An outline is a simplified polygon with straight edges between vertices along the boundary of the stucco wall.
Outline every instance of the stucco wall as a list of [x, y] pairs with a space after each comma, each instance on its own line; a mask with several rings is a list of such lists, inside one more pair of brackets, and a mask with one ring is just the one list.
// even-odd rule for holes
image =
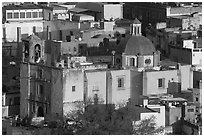
[[[67, 54], [76, 55], [78, 52], [78, 42], [72, 41], [74, 42], [62, 42], [61, 45], [61, 53], [63, 54]], [[74, 47], [76, 50], [77, 51], [74, 51]]]
[[192, 54], [192, 65], [202, 65], [202, 51], [196, 52], [193, 51]]
[[170, 59], [173, 61], [181, 63], [192, 64], [192, 54], [191, 49], [179, 48], [171, 47], [170, 50]]
[[[70, 70], [64, 69], [63, 72], [63, 102], [70, 102], [79, 101], [83, 101], [84, 97], [84, 74], [82, 70]], [[75, 91], [72, 91], [72, 86], [75, 86]]]
[[140, 99], [140, 95], [142, 95], [142, 91], [143, 87], [142, 84], [143, 86], [142, 76], [143, 76], [141, 72], [136, 72], [138, 71], [131, 70], [130, 73], [131, 81], [130, 86], [131, 84], [130, 88], [131, 86], [131, 91], [130, 95], [131, 93], [130, 97], [131, 95], [131, 100], [133, 104], [140, 105], [141, 100]]
[[98, 93], [99, 101], [102, 99], [102, 102], [103, 100], [105, 104], [106, 102], [106, 71], [95, 71], [97, 72], [88, 71], [86, 74], [88, 85], [87, 94], [88, 98], [92, 98], [92, 100], [96, 91]]
[[[159, 94], [166, 93], [167, 93], [168, 84], [169, 80], [170, 82], [175, 81], [173, 82], [178, 82], [177, 70], [168, 70], [166, 71], [157, 71], [147, 72], [143, 72], [143, 95]], [[158, 79], [161, 79], [159, 78], [164, 78], [165, 80], [164, 87], [158, 87]]]
[[123, 5], [117, 4], [106, 4], [108, 5], [104, 5], [104, 19], [109, 20], [111, 18], [115, 19], [118, 18], [123, 18]]
[[[116, 104], [127, 101], [130, 97], [130, 70], [116, 70], [114, 71], [115, 70], [111, 71], [112, 79], [112, 102]], [[124, 88], [118, 88], [118, 78], [120, 78], [123, 77], [124, 79]]]
[[63, 113], [63, 85], [62, 70], [56, 69], [52, 69], [51, 74], [52, 72], [52, 77], [51, 84], [52, 82], [51, 93], [51, 102], [50, 100], [51, 106], [51, 114], [54, 115], [57, 113], [61, 116]]
[[28, 104], [26, 98], [28, 98], [28, 81], [27, 76], [28, 78], [28, 73], [25, 72], [28, 72], [28, 68], [27, 64], [21, 64], [20, 67], [20, 78], [21, 76], [20, 83], [20, 105], [21, 103], [20, 108], [20, 114], [21, 118], [25, 117], [26, 115], [27, 113], [28, 115]]
[[17, 41], [17, 27], [21, 27], [21, 30], [22, 38], [25, 38], [33, 33], [33, 26], [36, 26], [36, 32], [38, 33], [42, 33], [43, 31], [43, 22], [41, 21], [35, 21], [31, 22], [19, 22], [5, 23], [6, 33], [6, 40], [10, 42], [15, 41]]
[[159, 110], [156, 121], [157, 125], [157, 126], [161, 126], [165, 127], [165, 106], [161, 106], [157, 105], [159, 106], [155, 105], [148, 105], [147, 107], [156, 111]]
[[184, 65], [186, 66], [181, 66], [181, 90], [187, 90], [189, 88], [193, 88], [193, 72], [190, 65]]

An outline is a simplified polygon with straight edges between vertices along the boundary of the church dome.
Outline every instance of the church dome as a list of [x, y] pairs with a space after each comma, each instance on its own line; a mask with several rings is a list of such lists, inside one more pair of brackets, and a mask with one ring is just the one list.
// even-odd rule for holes
[[143, 36], [132, 36], [127, 42], [125, 50], [124, 54], [125, 53], [127, 55], [153, 55], [153, 52], [156, 52], [155, 48], [151, 41], [147, 38]]

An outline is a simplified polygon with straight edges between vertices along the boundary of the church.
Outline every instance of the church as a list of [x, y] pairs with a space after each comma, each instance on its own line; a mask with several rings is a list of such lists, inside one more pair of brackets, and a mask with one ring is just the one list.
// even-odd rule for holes
[[193, 72], [190, 65], [180, 64], [174, 62], [162, 61], [160, 59], [160, 52], [155, 50], [154, 46], [150, 40], [141, 35], [141, 24], [136, 18], [130, 27], [131, 37], [124, 43], [125, 49], [122, 55], [122, 68], [120, 69], [111, 68], [86, 70], [82, 68], [64, 68], [53, 66], [52, 64], [59, 60], [61, 46], [55, 43], [51, 45], [51, 41], [42, 41], [36, 36], [31, 36], [24, 41], [23, 54], [24, 59], [21, 65], [21, 69], [20, 77], [22, 78], [20, 82], [21, 102], [21, 116], [32, 115], [33, 117], [40, 116], [44, 116], [57, 113], [60, 115], [65, 115], [75, 106], [76, 102], [84, 102], [93, 101], [93, 97], [99, 97], [100, 103], [107, 104], [113, 104], [118, 105], [126, 103], [131, 100], [131, 103], [138, 105], [142, 104], [144, 96], [164, 95], [173, 92], [178, 92], [181, 90], [185, 90], [193, 87]]

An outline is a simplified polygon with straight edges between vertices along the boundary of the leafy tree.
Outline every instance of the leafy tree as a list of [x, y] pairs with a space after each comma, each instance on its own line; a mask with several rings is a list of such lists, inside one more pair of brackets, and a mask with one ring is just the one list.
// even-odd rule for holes
[[72, 128], [73, 134], [84, 135], [130, 135], [134, 134], [143, 135], [148, 135], [157, 134], [163, 131], [163, 127], [157, 128], [156, 127], [155, 118], [153, 117], [143, 120], [136, 125], [133, 126], [133, 115], [134, 115], [128, 107], [128, 105], [124, 106], [124, 103], [117, 105], [120, 109], [115, 110], [115, 105], [107, 104], [99, 104], [95, 102], [95, 104], [90, 103], [91, 99], [90, 98], [90, 102], [86, 102], [86, 106], [80, 103], [78, 105], [79, 109], [76, 109], [69, 114], [68, 114], [66, 122], [67, 126]]
[[156, 124], [155, 120], [155, 116], [152, 116], [152, 117], [142, 120], [138, 122], [136, 122], [136, 123], [133, 127], [133, 131], [135, 135], [153, 135], [160, 134], [164, 132], [164, 127], [157, 127]]

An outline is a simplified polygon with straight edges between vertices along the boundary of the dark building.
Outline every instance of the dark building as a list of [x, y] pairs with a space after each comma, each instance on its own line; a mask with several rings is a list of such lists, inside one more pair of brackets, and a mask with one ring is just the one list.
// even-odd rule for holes
[[142, 25], [142, 34], [145, 35], [145, 29], [150, 23], [153, 27], [154, 26], [159, 22], [166, 22], [166, 6], [164, 4], [160, 3], [156, 3], [150, 2], [152, 3], [142, 2], [125, 2], [124, 7], [123, 16], [125, 19], [129, 19], [132, 20], [136, 18], [137, 18], [141, 21]]

